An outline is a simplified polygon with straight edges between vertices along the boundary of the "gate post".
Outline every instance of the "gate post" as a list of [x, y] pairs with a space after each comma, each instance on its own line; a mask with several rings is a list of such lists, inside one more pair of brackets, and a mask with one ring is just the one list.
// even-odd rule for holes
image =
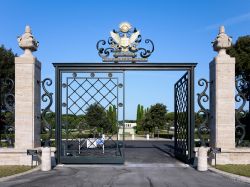
[[40, 139], [41, 114], [40, 110], [41, 106], [40, 95], [41, 66], [41, 64], [32, 54], [32, 52], [37, 50], [38, 42], [34, 38], [32, 34], [29, 26], [26, 25], [25, 32], [22, 36], [18, 37], [18, 43], [20, 48], [24, 50], [24, 54], [19, 57], [15, 57], [15, 148], [19, 150], [26, 151], [27, 149], [31, 149], [36, 148], [41, 146]]
[[214, 51], [218, 51], [218, 55], [210, 63], [210, 111], [211, 112], [209, 125], [211, 130], [210, 135], [210, 141], [211, 147], [221, 148], [222, 151], [226, 149], [227, 150], [235, 148], [235, 99], [234, 101], [235, 93], [235, 59], [226, 54], [226, 49], [232, 45], [232, 40], [225, 32], [224, 26], [221, 26], [218, 34], [213, 44]]

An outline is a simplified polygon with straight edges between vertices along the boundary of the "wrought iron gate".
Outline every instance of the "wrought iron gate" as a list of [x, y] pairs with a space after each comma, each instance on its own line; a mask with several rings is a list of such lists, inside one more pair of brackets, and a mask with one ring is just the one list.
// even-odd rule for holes
[[124, 73], [120, 71], [107, 72], [93, 71], [81, 71], [74, 69], [69, 70], [56, 66], [56, 107], [58, 110], [56, 111], [57, 131], [57, 155], [58, 163], [124, 163], [123, 153], [124, 111]]
[[192, 162], [192, 161], [194, 157], [194, 149], [193, 151], [194, 145], [194, 105], [193, 96], [194, 92], [193, 81], [193, 71], [187, 71], [176, 83], [174, 87], [175, 89], [175, 123], [174, 121], [175, 129], [175, 140], [174, 144], [175, 148], [175, 156], [181, 160], [188, 163], [188, 162]]
[[14, 143], [15, 139], [14, 140], [15, 130], [15, 99], [14, 86], [15, 82], [11, 79], [10, 78], [6, 78], [4, 79], [0, 79], [0, 148], [3, 147], [14, 147]]
[[[194, 70], [196, 63], [115, 63], [54, 63], [56, 74], [55, 80], [56, 92], [55, 102], [56, 124], [56, 131], [57, 163], [124, 163], [124, 131], [125, 101], [124, 97], [125, 87], [124, 89], [125, 82], [124, 77], [126, 71], [156, 71], [169, 71], [175, 70], [188, 72], [175, 84], [175, 156], [185, 162], [190, 162], [194, 157], [193, 149], [194, 145]], [[86, 118], [90, 109], [93, 105], [102, 113], [110, 114], [110, 109], [116, 112], [116, 118], [108, 119], [109, 125], [90, 121]], [[98, 121], [107, 121], [105, 117]]]

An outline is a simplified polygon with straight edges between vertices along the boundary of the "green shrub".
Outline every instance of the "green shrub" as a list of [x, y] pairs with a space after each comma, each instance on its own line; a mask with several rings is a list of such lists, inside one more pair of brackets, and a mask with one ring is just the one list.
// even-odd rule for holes
[[[159, 138], [172, 139], [173, 138], [173, 134], [159, 134]], [[157, 136], [158, 138], [158, 134], [154, 134], [155, 139]]]

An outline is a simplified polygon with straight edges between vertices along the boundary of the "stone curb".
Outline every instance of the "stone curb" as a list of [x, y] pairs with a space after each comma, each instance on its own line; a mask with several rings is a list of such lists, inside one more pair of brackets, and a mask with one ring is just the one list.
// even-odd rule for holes
[[226, 172], [216, 169], [210, 166], [208, 169], [209, 171], [219, 174], [223, 176], [231, 179], [237, 181], [246, 183], [250, 184], [250, 179], [249, 177], [241, 176], [239, 175]]
[[41, 165], [38, 165], [38, 166], [30, 170], [20, 173], [9, 176], [4, 177], [0, 178], [0, 182], [3, 182], [14, 178], [28, 174], [39, 170], [41, 169]]

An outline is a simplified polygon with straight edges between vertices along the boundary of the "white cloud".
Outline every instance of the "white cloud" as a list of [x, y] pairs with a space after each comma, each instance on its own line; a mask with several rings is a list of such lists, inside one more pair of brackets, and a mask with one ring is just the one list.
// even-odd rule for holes
[[207, 26], [207, 27], [204, 29], [209, 30], [220, 28], [218, 27], [222, 25], [227, 26], [239, 23], [241, 22], [250, 21], [250, 12], [239, 16], [238, 16], [230, 18], [220, 23], [215, 24]]

